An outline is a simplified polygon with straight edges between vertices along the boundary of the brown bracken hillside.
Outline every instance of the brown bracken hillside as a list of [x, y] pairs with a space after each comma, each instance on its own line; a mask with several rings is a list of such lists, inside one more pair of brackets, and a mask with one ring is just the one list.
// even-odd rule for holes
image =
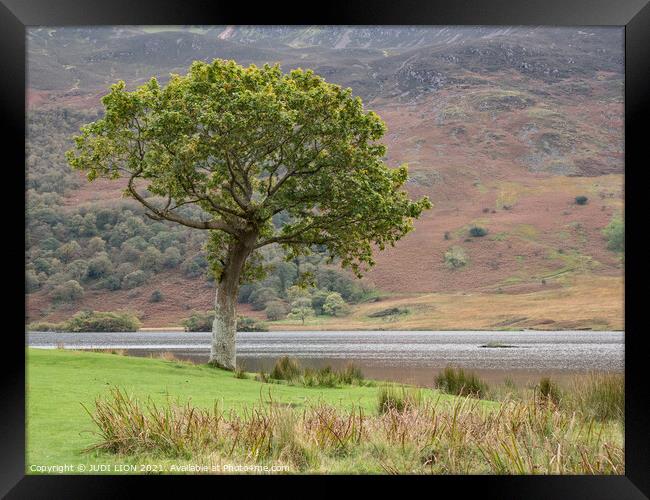
[[[622, 31], [601, 29], [474, 29], [394, 28], [382, 30], [340, 28], [330, 32], [314, 29], [215, 28], [178, 31], [126, 29], [34, 29], [29, 32], [29, 113], [47, 110], [98, 110], [107, 85], [121, 78], [137, 84], [152, 76], [184, 71], [193, 59], [232, 58], [243, 64], [281, 61], [283, 69], [310, 67], [330, 81], [351, 87], [387, 123], [388, 164], [408, 163], [410, 175], [407, 190], [414, 195], [428, 195], [435, 205], [415, 224], [415, 230], [395, 246], [377, 254], [377, 265], [364, 278], [382, 292], [379, 302], [355, 306], [350, 317], [313, 321], [307, 328], [457, 329], [462, 328], [570, 328], [623, 329], [623, 261], [621, 253], [610, 250], [603, 230], [624, 208]], [[74, 306], [54, 307], [47, 289], [41, 289], [27, 295], [29, 320], [55, 321], [82, 309], [139, 311], [146, 327], [174, 326], [191, 311], [211, 308], [214, 290], [204, 277], [188, 278], [175, 269], [157, 273], [136, 291], [92, 289]], [[112, 203], [121, 196], [122, 184], [106, 181], [82, 181], [61, 202], [70, 209]], [[407, 307], [411, 313], [393, 321], [369, 320], [368, 313], [391, 306]], [[454, 269], [444, 261], [452, 246], [464, 255], [465, 264]], [[271, 327], [278, 329], [303, 328], [287, 319]], [[153, 290], [160, 290], [166, 299], [158, 304], [148, 301]], [[264, 314], [242, 304], [242, 314], [262, 318]], [[471, 236], [469, 230], [476, 225], [488, 231], [483, 237]], [[588, 197], [586, 205], [575, 203], [578, 196]]]

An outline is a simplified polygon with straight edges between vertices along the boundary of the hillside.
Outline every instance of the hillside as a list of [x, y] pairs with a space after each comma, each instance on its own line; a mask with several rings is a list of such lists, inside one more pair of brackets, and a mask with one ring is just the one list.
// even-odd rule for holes
[[[205, 276], [201, 234], [156, 226], [142, 218], [138, 207], [120, 198], [123, 185], [106, 181], [90, 183], [68, 169], [62, 156], [78, 126], [99, 116], [101, 98], [109, 84], [123, 78], [131, 87], [155, 75], [164, 82], [170, 72], [183, 72], [194, 59], [232, 58], [242, 64], [281, 63], [283, 69], [310, 67], [329, 81], [351, 87], [387, 123], [388, 164], [409, 164], [408, 191], [413, 195], [428, 195], [435, 205], [398, 246], [377, 254], [377, 263], [361, 285], [387, 304], [406, 300], [425, 319], [403, 327], [450, 328], [497, 328], [506, 324], [549, 329], [556, 318], [579, 318], [571, 327], [622, 328], [623, 258], [602, 231], [623, 212], [623, 31], [609, 28], [311, 28], [190, 27], [183, 28], [30, 29], [28, 33], [28, 149], [27, 175], [30, 248], [27, 255], [29, 320], [58, 320], [80, 309], [130, 309], [142, 312], [145, 326], [175, 325], [193, 309], [210, 309], [214, 290]], [[86, 279], [89, 265], [102, 252], [119, 275], [116, 284]], [[73, 277], [84, 287], [83, 298], [55, 304], [53, 290]], [[123, 281], [141, 266], [146, 251], [160, 261], [142, 276]], [[264, 318], [264, 311], [242, 302], [242, 314]], [[453, 267], [444, 257], [453, 248], [465, 263]], [[282, 283], [266, 282], [284, 300], [285, 278], [276, 276]], [[543, 313], [523, 304], [533, 304], [544, 296], [549, 310]], [[471, 237], [468, 231], [475, 225], [488, 231], [484, 237]], [[335, 290], [330, 274], [321, 271], [324, 288]], [[349, 292], [350, 303], [364, 302], [365, 293]], [[150, 296], [160, 290], [165, 300], [151, 303]], [[319, 260], [301, 264], [325, 269]], [[586, 314], [585, 293], [594, 301]], [[497, 302], [504, 312], [487, 310]], [[588, 197], [584, 205], [575, 202], [579, 196]], [[80, 249], [64, 247], [74, 240]], [[477, 305], [463, 309], [463, 301]]]

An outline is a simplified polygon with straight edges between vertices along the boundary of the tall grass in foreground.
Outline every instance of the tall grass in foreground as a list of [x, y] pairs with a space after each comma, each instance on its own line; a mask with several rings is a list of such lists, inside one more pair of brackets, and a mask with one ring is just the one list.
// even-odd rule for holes
[[443, 371], [436, 376], [434, 383], [436, 388], [446, 393], [461, 396], [472, 396], [480, 398], [485, 396], [488, 389], [488, 385], [472, 372], [466, 372], [461, 368], [446, 367]]
[[511, 399], [534, 399], [538, 405], [552, 404], [567, 412], [576, 412], [582, 417], [595, 419], [599, 421], [619, 421], [623, 423], [625, 391], [623, 374], [595, 372], [572, 377], [568, 384], [561, 385], [549, 377], [542, 377], [538, 383], [528, 388], [517, 387], [511, 382], [500, 385], [492, 386], [487, 394], [489, 398], [499, 401]]
[[623, 420], [624, 416], [624, 402], [625, 396], [624, 375], [616, 373], [591, 373], [586, 375], [574, 378], [570, 389], [571, 393], [570, 405], [587, 417], [592, 417], [601, 421], [615, 419]]
[[364, 381], [364, 376], [360, 369], [354, 365], [350, 363], [342, 370], [334, 370], [329, 365], [319, 369], [303, 368], [296, 359], [284, 356], [277, 360], [271, 371], [267, 376], [262, 370], [257, 378], [262, 381], [275, 380], [283, 380], [293, 384], [298, 384], [308, 387], [335, 387], [341, 385], [371, 385], [371, 383]]
[[402, 412], [406, 410], [420, 406], [423, 400], [422, 395], [422, 390], [415, 388], [408, 388], [403, 386], [398, 387], [386, 385], [381, 387], [378, 393], [378, 413], [382, 414], [392, 411]]
[[562, 392], [558, 385], [552, 380], [548, 377], [543, 377], [540, 381], [536, 388], [538, 397], [540, 398], [542, 402], [549, 402], [556, 405], [559, 405], [563, 398]]
[[270, 374], [271, 379], [292, 381], [301, 375], [302, 370], [298, 362], [294, 359], [287, 356], [283, 356], [277, 360]]
[[382, 406], [381, 401], [392, 400], [385, 388], [378, 391], [378, 405], [382, 411], [369, 414], [356, 407], [346, 409], [321, 403], [307, 404], [304, 408], [296, 409], [273, 401], [270, 394], [256, 405], [243, 410], [226, 412], [217, 405], [210, 409], [167, 403], [159, 406], [150, 400], [143, 403], [115, 387], [105, 398], [98, 398], [90, 415], [98, 428], [99, 442], [87, 450], [154, 458], [190, 458], [197, 463], [254, 462], [270, 465], [289, 465], [292, 472], [345, 472], [462, 474], [473, 473], [522, 474], [624, 474], [622, 439], [605, 424], [562, 410], [552, 404], [538, 405], [533, 398], [525, 401], [504, 401], [496, 409], [487, 409], [474, 397], [457, 398], [452, 403], [423, 398], [416, 404], [390, 405]]

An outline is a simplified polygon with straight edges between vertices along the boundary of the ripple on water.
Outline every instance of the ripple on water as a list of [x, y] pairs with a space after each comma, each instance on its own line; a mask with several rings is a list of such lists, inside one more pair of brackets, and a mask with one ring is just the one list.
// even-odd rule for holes
[[[272, 360], [284, 355], [308, 359], [346, 360], [380, 366], [404, 366], [441, 367], [449, 364], [478, 369], [586, 370], [622, 370], [624, 365], [624, 332], [555, 331], [483, 332], [469, 331], [456, 332], [340, 331], [336, 332], [250, 332], [238, 334], [237, 351], [242, 359]], [[83, 349], [101, 348], [130, 349], [152, 353], [167, 351], [191, 353], [203, 359], [209, 351], [211, 333], [207, 332], [53, 333], [28, 333], [28, 345], [32, 347], [53, 348], [62, 343], [66, 348]], [[515, 346], [507, 349], [481, 348], [490, 341]]]

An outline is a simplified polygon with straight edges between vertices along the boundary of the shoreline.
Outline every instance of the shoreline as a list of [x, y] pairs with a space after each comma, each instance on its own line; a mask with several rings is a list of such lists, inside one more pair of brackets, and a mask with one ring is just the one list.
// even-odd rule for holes
[[[451, 333], [466, 332], [487, 333], [492, 332], [496, 333], [515, 332], [555, 332], [559, 331], [564, 332], [608, 332], [625, 333], [625, 329], [598, 329], [584, 328], [564, 329], [560, 330], [554, 329], [540, 329], [532, 328], [520, 329], [514, 328], [492, 329], [474, 329], [470, 328], [458, 329], [407, 329], [403, 328], [363, 329], [354, 328], [340, 329], [334, 329], [322, 328], [318, 329], [302, 328], [294, 328], [293, 327], [278, 329], [272, 328], [265, 332], [252, 332], [255, 333], [274, 333], [285, 332], [289, 333], [302, 332], [306, 333], [313, 332], [404, 332], [412, 333], [421, 332], [447, 332]], [[87, 332], [53, 331], [25, 330], [25, 334], [58, 333], [77, 333], [81, 334], [88, 333], [209, 333], [212, 331], [186, 331], [183, 327], [173, 326], [168, 327], [144, 327], [132, 332]], [[242, 331], [236, 333], [252, 333]]]
[[[514, 328], [492, 329], [474, 329], [470, 328], [456, 329], [413, 329], [399, 328], [393, 329], [389, 328], [361, 329], [357, 328], [337, 329], [321, 328], [317, 329], [305, 328], [271, 328], [266, 332], [255, 332], [259, 333], [284, 332], [339, 332], [343, 331], [356, 332], [384, 332], [388, 331], [393, 332], [457, 332], [524, 332], [529, 331], [534, 332], [571, 331], [616, 332], [620, 332], [624, 333], [625, 329], [614, 329], [610, 328], [606, 329], [578, 328], [562, 330], [529, 328], [523, 329]], [[136, 332], [173, 332], [196, 333], [208, 333], [212, 331], [192, 332], [186, 332], [183, 327], [145, 327], [140, 329]], [[28, 332], [32, 334], [38, 332]]]

